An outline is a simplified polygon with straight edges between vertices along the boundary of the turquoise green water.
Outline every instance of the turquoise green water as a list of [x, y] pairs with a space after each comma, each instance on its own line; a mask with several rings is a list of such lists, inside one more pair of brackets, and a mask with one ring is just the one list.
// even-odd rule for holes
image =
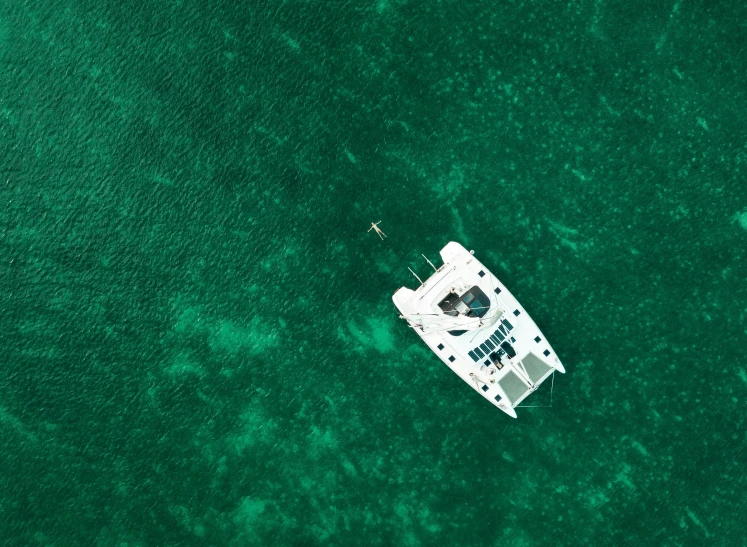
[[[746, 10], [742, 3], [610, 1], [546, 2], [202, 2], [10, 2], [0, 7], [0, 288], [0, 341], [0, 535], [3, 545], [159, 546], [164, 545], [744, 545], [747, 372], [747, 195]], [[449, 239], [466, 245], [510, 287], [552, 342], [569, 372], [556, 378], [552, 408], [523, 409], [514, 421], [485, 402], [454, 376], [397, 317], [390, 295], [400, 286], [416, 284], [406, 267], [423, 274]], [[389, 237], [384, 243], [366, 229], [378, 219]]]

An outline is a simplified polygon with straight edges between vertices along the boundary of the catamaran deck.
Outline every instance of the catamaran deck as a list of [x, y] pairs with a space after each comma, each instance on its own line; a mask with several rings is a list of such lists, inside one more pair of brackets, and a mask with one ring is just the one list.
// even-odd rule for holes
[[564, 373], [564, 368], [544, 336], [526, 311], [506, 287], [479, 261], [461, 245], [451, 242], [441, 250], [443, 265], [415, 291], [403, 287], [392, 296], [395, 304], [413, 328], [436, 354], [456, 373], [493, 404], [515, 417], [514, 408], [556, 370]]

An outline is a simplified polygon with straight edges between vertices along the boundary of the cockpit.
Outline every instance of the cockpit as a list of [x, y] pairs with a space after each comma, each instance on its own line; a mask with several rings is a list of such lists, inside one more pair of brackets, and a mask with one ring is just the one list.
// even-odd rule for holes
[[[460, 296], [455, 292], [449, 292], [442, 301], [438, 303], [439, 308], [447, 315], [456, 316], [461, 315], [469, 317], [483, 317], [490, 310], [490, 298], [477, 286], [473, 286]], [[458, 336], [467, 331], [461, 330], [455, 330], [453, 331], [448, 331], [450, 335]]]

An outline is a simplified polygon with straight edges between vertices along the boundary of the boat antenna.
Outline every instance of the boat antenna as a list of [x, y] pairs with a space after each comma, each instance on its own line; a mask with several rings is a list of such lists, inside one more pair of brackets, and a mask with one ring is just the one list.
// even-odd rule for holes
[[421, 257], [422, 255], [423, 257], [434, 270], [434, 271], [438, 271], [437, 269], [424, 254], [421, 253]]
[[423, 282], [412, 269], [408, 267], [408, 270], [417, 278], [421, 285], [421, 287], [424, 283]]

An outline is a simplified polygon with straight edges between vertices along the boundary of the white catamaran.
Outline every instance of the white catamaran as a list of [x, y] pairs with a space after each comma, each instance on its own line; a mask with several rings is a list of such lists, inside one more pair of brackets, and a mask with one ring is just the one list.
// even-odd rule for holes
[[402, 286], [393, 296], [393, 300], [401, 315], [426, 343], [452, 370], [481, 395], [504, 412], [516, 418], [515, 408], [556, 371], [564, 373], [564, 368], [548, 342], [535, 323], [506, 287], [468, 251], [458, 243], [450, 242], [439, 252], [444, 264], [437, 270], [414, 291]]

